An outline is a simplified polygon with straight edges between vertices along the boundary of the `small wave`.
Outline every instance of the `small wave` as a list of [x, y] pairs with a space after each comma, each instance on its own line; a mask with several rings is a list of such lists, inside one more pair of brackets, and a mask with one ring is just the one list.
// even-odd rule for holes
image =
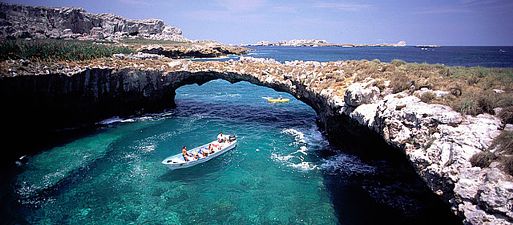
[[307, 154], [308, 148], [305, 146], [301, 146], [298, 150], [292, 153], [293, 154], [300, 153], [304, 155], [308, 155], [308, 152]]
[[156, 149], [156, 145], [152, 144], [153, 145], [142, 146], [138, 148], [144, 152], [151, 152], [155, 150]]
[[109, 125], [115, 123], [121, 122], [122, 119], [120, 117], [116, 116], [114, 117], [113, 117], [103, 120], [99, 122], [98, 123], [98, 124], [103, 125]]
[[270, 53], [256, 52], [251, 52], [246, 55], [267, 55]]
[[237, 98], [242, 96], [239, 94], [219, 94], [211, 97], [214, 98]]
[[283, 129], [282, 133], [288, 134], [294, 137], [296, 144], [306, 144], [307, 142], [305, 138], [305, 134], [304, 133], [297, 130], [293, 128]]
[[344, 154], [338, 154], [324, 161], [320, 166], [320, 168], [330, 173], [341, 173], [349, 175], [364, 174], [374, 173], [376, 168], [366, 164], [359, 159], [355, 156]]
[[272, 153], [271, 155], [271, 159], [277, 160], [282, 162], [286, 162], [295, 156], [291, 155], [279, 155], [275, 153]]
[[[297, 157], [293, 155], [294, 153], [286, 155], [281, 155], [274, 153], [271, 154], [271, 159], [272, 159], [281, 163], [291, 168], [303, 171], [308, 171], [316, 169], [317, 167], [314, 163], [310, 162], [305, 162], [302, 157]], [[300, 162], [295, 162], [293, 161], [298, 161]]]
[[295, 169], [301, 170], [304, 171], [308, 171], [313, 170], [317, 168], [317, 166], [310, 162], [302, 162], [300, 163], [295, 164], [293, 163], [289, 164], [289, 166]]
[[102, 125], [109, 125], [117, 123], [128, 123], [153, 120], [158, 120], [163, 119], [170, 116], [174, 114], [175, 113], [171, 112], [167, 111], [168, 112], [156, 113], [148, 114], [138, 117], [129, 118], [125, 119], [118, 117], [120, 116], [116, 116], [97, 122], [97, 124]]
[[101, 121], [96, 124], [103, 125], [110, 125], [116, 123], [123, 123], [134, 122], [137, 120], [131, 119], [121, 119], [120, 117], [116, 116]]

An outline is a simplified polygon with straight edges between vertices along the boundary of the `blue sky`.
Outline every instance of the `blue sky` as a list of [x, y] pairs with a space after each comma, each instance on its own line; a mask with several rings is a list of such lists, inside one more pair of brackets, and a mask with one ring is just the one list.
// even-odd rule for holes
[[427, 1], [405, 0], [390, 1], [386, 0], [353, 1], [333, 0], [239, 0], [86, 0], [47, 0], [43, 1], [31, 0], [9, 0], [6, 2], [33, 5], [58, 6], [72, 6], [85, 8], [88, 12], [101, 13], [114, 13], [132, 19], [155, 18], [163, 19], [166, 23], [181, 28], [186, 37], [192, 39], [210, 39], [232, 44], [251, 43], [262, 40], [275, 41], [293, 39], [324, 39], [336, 43], [393, 43], [404, 40], [411, 44], [470, 45], [513, 45], [513, 0], [437, 0]]

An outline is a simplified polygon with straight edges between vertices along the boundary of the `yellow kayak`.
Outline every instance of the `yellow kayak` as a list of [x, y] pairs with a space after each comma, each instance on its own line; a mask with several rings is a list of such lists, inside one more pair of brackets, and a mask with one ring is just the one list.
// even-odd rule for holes
[[267, 98], [267, 101], [271, 103], [285, 103], [290, 101], [290, 99], [284, 98]]

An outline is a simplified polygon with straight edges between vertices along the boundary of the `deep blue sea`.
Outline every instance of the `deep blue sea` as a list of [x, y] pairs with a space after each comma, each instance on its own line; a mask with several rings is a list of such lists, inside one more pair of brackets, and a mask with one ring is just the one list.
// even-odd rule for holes
[[[351, 153], [351, 149], [341, 149], [329, 144], [315, 123], [316, 115], [311, 108], [288, 94], [242, 82], [233, 84], [216, 79], [201, 86], [191, 85], [178, 88], [176, 98], [177, 107], [161, 113], [129, 118], [114, 117], [100, 122], [97, 131], [41, 151], [18, 165], [20, 171], [14, 179], [15, 195], [19, 203], [18, 216], [33, 224], [348, 224], [455, 224], [455, 219], [445, 206], [424, 186], [404, 163], [378, 157], [365, 157]], [[274, 58], [280, 61], [297, 60], [313, 60], [324, 61], [350, 59], [379, 59], [386, 62], [396, 58], [411, 62], [443, 63], [448, 65], [513, 66], [512, 47], [443, 47], [425, 51], [415, 48], [309, 48], [257, 47], [251, 56]], [[220, 131], [239, 136], [238, 146], [233, 150], [206, 163], [187, 169], [171, 171], [160, 163], [167, 156], [179, 153], [183, 144], [190, 148], [212, 141]], [[270, 104], [263, 97], [290, 97], [291, 102], [283, 104]]]
[[[252, 46], [253, 52], [248, 53], [246, 56], [261, 58], [272, 58], [281, 62], [297, 60], [312, 61], [327, 61], [350, 60], [372, 60], [377, 59], [383, 62], [390, 62], [395, 59], [403, 60], [408, 62], [436, 64], [442, 64], [450, 66], [470, 66], [493, 67], [513, 67], [513, 46], [444, 46], [437, 48], [429, 48], [424, 50], [412, 46], [402, 47], [358, 47], [354, 48], [332, 47], [278, 47]], [[237, 56], [232, 56], [225, 59], [237, 59]]]

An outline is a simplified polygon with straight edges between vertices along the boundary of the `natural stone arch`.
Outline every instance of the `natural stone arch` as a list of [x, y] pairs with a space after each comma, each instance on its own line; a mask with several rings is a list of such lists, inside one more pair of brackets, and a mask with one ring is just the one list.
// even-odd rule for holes
[[[233, 83], [244, 81], [260, 86], [268, 87], [277, 91], [289, 93], [313, 108], [318, 115], [326, 113], [325, 100], [302, 85], [293, 83], [289, 80], [279, 82], [248, 74], [232, 72], [206, 71], [193, 72], [185, 71], [168, 72], [152, 70], [91, 68], [70, 76], [59, 74], [53, 74], [41, 76], [20, 76], [7, 79], [0, 83], [0, 95], [4, 104], [9, 106], [10, 111], [4, 113], [31, 118], [38, 117], [30, 123], [41, 123], [39, 127], [54, 128], [70, 127], [86, 123], [93, 123], [102, 119], [117, 115], [121, 116], [160, 111], [164, 109], [174, 107], [175, 90], [189, 84], [203, 84], [212, 80], [221, 79]], [[30, 115], [35, 111], [37, 115]]]

